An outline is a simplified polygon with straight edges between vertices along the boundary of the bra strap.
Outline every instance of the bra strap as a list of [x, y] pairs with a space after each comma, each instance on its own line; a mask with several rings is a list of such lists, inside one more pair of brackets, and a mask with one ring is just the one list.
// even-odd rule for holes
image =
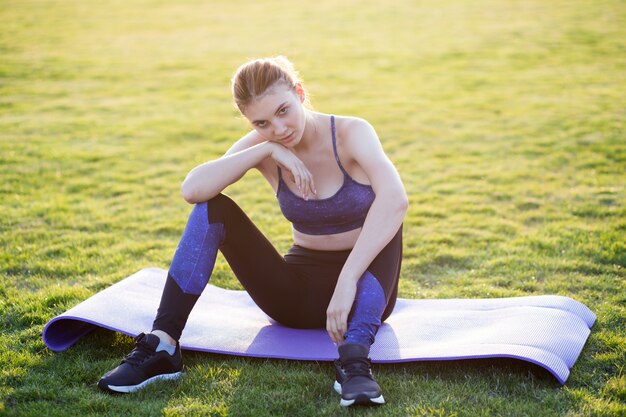
[[344, 175], [348, 175], [347, 171], [345, 170], [340, 161], [337, 150], [336, 141], [336, 135], [335, 122], [334, 115], [331, 115], [331, 123], [332, 141], [333, 149], [335, 158], [338, 165], [341, 170], [344, 174]]

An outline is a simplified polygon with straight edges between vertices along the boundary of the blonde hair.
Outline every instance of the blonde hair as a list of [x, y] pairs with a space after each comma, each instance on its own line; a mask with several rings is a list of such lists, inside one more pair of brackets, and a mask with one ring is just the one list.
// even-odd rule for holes
[[[277, 84], [283, 84], [290, 89], [295, 89], [296, 84], [300, 84], [303, 88], [301, 79], [292, 62], [284, 56], [277, 56], [251, 60], [239, 67], [236, 71], [231, 81], [232, 85], [232, 92], [235, 103], [240, 112], [243, 112], [246, 106], [256, 98], [262, 96], [269, 89]], [[305, 106], [310, 107], [307, 93], [305, 89]]]

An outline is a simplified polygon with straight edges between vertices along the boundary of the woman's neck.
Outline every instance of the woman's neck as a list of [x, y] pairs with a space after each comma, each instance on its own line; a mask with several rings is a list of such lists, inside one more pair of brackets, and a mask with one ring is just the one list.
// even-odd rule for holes
[[303, 135], [301, 141], [293, 149], [298, 153], [307, 153], [315, 149], [315, 147], [320, 143], [319, 138], [324, 135], [324, 131], [321, 127], [324, 121], [325, 115], [311, 111], [312, 110], [305, 109], [305, 114], [306, 120]]

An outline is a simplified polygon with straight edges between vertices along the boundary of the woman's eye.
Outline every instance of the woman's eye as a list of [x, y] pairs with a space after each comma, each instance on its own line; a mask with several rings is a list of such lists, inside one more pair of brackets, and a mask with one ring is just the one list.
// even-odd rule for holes
[[257, 122], [257, 127], [261, 128], [265, 127], [265, 122], [259, 122], [258, 124]]
[[288, 113], [287, 112], [288, 108], [286, 107], [285, 107], [281, 109], [279, 113], [282, 114]]

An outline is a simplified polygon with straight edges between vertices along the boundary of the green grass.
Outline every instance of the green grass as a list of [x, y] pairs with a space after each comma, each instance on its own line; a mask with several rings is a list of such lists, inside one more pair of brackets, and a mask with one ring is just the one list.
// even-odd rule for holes
[[[0, 0], [0, 413], [13, 416], [100, 415], [326, 416], [341, 415], [428, 416], [626, 416], [626, 122], [626, 7], [621, 0], [502, 0], [346, 1], [284, 2], [121, 0], [99, 2]], [[375, 367], [388, 404], [377, 410], [341, 410], [333, 390], [331, 365], [186, 353], [187, 375], [180, 383], [156, 385], [137, 395], [119, 397], [99, 393], [94, 382], [132, 348], [132, 339], [103, 330], [90, 334], [64, 353], [51, 353], [41, 341], [41, 330], [49, 319], [143, 267], [167, 268], [190, 209], [180, 196], [179, 183], [194, 165], [222, 154], [248, 128], [231, 103], [228, 83], [233, 70], [248, 58], [281, 53], [291, 57], [301, 69], [319, 111], [362, 116], [372, 122], [404, 181], [412, 203], [405, 224], [405, 254], [399, 296], [410, 298], [485, 297], [561, 294], [585, 302], [599, 317], [566, 385], [562, 387], [543, 370], [520, 362], [503, 360], [401, 364]], [[253, 172], [228, 190], [282, 251], [290, 245], [289, 225], [281, 216], [270, 188]], [[212, 282], [225, 288], [242, 288], [220, 257]]]

